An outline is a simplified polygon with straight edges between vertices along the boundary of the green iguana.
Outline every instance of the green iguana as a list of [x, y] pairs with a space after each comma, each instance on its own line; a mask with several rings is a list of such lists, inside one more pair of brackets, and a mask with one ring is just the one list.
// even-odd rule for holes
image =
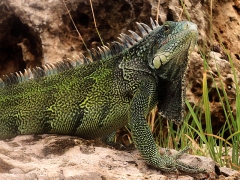
[[73, 61], [67, 60], [54, 64], [49, 64], [32, 69], [28, 69], [24, 75], [20, 72], [11, 74], [3, 77], [0, 86], [0, 139], [5, 139], [24, 134], [36, 134], [51, 133], [58, 134], [73, 135], [88, 139], [107, 136], [122, 127], [128, 124], [130, 126], [134, 143], [144, 159], [151, 165], [163, 171], [174, 171], [179, 170], [191, 173], [198, 173], [205, 172], [205, 170], [185, 164], [177, 160], [179, 154], [173, 157], [166, 154], [161, 156], [146, 121], [147, 114], [157, 105], [160, 113], [167, 118], [178, 123], [182, 122], [183, 116], [185, 89], [184, 80], [188, 62], [188, 56], [191, 50], [195, 45], [198, 34], [196, 24], [187, 21], [179, 22], [166, 22], [161, 26], [156, 22], [151, 19], [151, 28], [145, 24], [141, 23], [137, 23], [139, 29], [143, 37], [130, 30], [131, 36], [122, 33], [119, 38], [121, 42], [114, 41], [110, 46], [103, 46], [97, 50], [91, 50], [93, 63], [89, 58], [83, 56], [82, 60], [89, 63], [82, 64], [80, 60]]

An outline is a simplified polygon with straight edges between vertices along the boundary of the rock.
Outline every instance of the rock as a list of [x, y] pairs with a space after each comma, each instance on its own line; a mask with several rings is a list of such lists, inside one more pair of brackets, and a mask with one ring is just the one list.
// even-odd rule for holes
[[25, 173], [21, 170], [23, 169], [17, 168], [12, 168], [14, 169], [10, 169], [9, 172], [11, 174], [23, 174]]
[[233, 180], [239, 180], [240, 178], [240, 172], [239, 172], [235, 170], [224, 167], [220, 167], [220, 170], [222, 174], [228, 177], [237, 177]]
[[[66, 8], [62, 1], [55, 0], [49, 1], [42, 1], [28, 0], [24, 1], [2, 0], [0, 4], [0, 43], [0, 64], [0, 75], [2, 75], [21, 70], [25, 68], [38, 66], [47, 63], [53, 63], [68, 58], [74, 59], [79, 57], [80, 53], [86, 50], [73, 24]], [[104, 0], [98, 1], [92, 1], [98, 28], [105, 43], [115, 40], [120, 33], [129, 29], [134, 29], [135, 22], [146, 20], [150, 23], [149, 19], [151, 16], [151, 8], [156, 7], [156, 2], [146, 1], [141, 2], [135, 1], [130, 2], [126, 0], [117, 1], [113, 3], [110, 1]], [[94, 26], [92, 13], [89, 1], [81, 0], [65, 1], [77, 28], [89, 49], [101, 45], [100, 39]], [[25, 45], [27, 41], [28, 46]]]
[[[161, 180], [174, 179], [177, 177], [177, 173], [160, 173], [162, 172], [146, 165], [145, 161], [140, 157], [138, 151], [136, 150], [128, 152], [126, 151], [121, 151], [97, 145], [97, 141], [89, 140], [85, 140], [80, 138], [69, 136], [47, 135], [40, 135], [36, 136], [28, 135], [22, 135], [7, 141], [0, 141], [0, 159], [1, 163], [0, 170], [0, 179], [6, 179], [10, 180], [21, 179], [84, 179], [99, 179], [116, 180], [127, 179], [131, 180], [142, 179]], [[197, 166], [201, 168], [206, 168], [214, 174], [210, 176], [215, 178], [215, 163], [211, 159], [203, 157], [184, 154], [180, 159], [180, 160], [189, 164]], [[186, 175], [179, 173], [178, 179], [187, 180], [199, 179], [207, 176], [204, 174]], [[171, 149], [170, 154], [174, 154], [177, 152]]]

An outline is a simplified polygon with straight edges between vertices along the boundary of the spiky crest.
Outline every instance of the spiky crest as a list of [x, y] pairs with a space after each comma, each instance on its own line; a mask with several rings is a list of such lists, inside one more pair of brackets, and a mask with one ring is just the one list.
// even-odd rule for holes
[[145, 24], [136, 22], [137, 25], [142, 35], [142, 37], [135, 32], [130, 30], [131, 36], [127, 35], [128, 34], [121, 33], [119, 38], [120, 42], [116, 41], [113, 41], [110, 45], [106, 46], [106, 45], [99, 47], [97, 47], [97, 50], [93, 48], [92, 51], [88, 50], [89, 54], [91, 54], [91, 60], [82, 54], [80, 54], [80, 59], [75, 60], [67, 59], [58, 62], [53, 64], [51, 63], [46, 64], [41, 67], [31, 68], [25, 69], [23, 73], [19, 71], [20, 72], [10, 73], [9, 75], [5, 75], [1, 78], [0, 79], [0, 88], [8, 86], [22, 82], [40, 78], [42, 77], [49, 76], [68, 70], [80, 65], [89, 63], [92, 61], [107, 59], [117, 54], [122, 52], [124, 50], [130, 48], [134, 45], [140, 41], [154, 29], [160, 26], [159, 25], [156, 20], [155, 22], [150, 18], [152, 28]]

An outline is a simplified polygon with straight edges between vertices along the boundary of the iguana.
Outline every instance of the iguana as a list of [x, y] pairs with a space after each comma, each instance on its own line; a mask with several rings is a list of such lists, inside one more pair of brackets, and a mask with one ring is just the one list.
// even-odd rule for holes
[[5, 139], [24, 134], [39, 134], [48, 133], [73, 135], [89, 139], [106, 136], [126, 125], [130, 126], [134, 143], [144, 159], [151, 165], [163, 171], [174, 171], [179, 170], [191, 173], [198, 173], [205, 172], [205, 170], [185, 164], [177, 160], [177, 156], [160, 155], [152, 134], [146, 121], [147, 114], [157, 105], [160, 113], [170, 120], [180, 123], [183, 118], [185, 91], [184, 82], [190, 51], [195, 45], [198, 34], [196, 24], [187, 21], [177, 22], [166, 22], [161, 26], [151, 19], [151, 27], [143, 23], [137, 23], [141, 36], [130, 30], [131, 35], [120, 34], [120, 42], [114, 41], [110, 46], [103, 46], [91, 51], [92, 59], [82, 56], [83, 64], [78, 60], [73, 61], [67, 60], [54, 64], [48, 64], [41, 67], [26, 70], [25, 75], [20, 72], [4, 76], [0, 84], [0, 139]]

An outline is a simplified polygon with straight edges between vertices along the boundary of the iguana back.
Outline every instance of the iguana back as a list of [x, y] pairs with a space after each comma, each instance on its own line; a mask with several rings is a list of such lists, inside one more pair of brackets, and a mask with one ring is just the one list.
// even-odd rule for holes
[[[0, 138], [9, 138], [21, 134], [37, 134], [50, 133], [74, 135], [86, 138], [94, 138], [106, 135], [127, 124], [127, 111], [129, 108], [130, 99], [121, 91], [120, 84], [123, 85], [121, 78], [117, 78], [117, 72], [113, 71], [117, 63], [115, 57], [110, 60], [97, 61], [92, 63], [71, 68], [62, 72], [47, 76], [24, 81], [19, 83], [8, 85], [0, 89], [0, 107], [1, 111], [0, 122]], [[67, 65], [62, 63], [63, 67]]]

